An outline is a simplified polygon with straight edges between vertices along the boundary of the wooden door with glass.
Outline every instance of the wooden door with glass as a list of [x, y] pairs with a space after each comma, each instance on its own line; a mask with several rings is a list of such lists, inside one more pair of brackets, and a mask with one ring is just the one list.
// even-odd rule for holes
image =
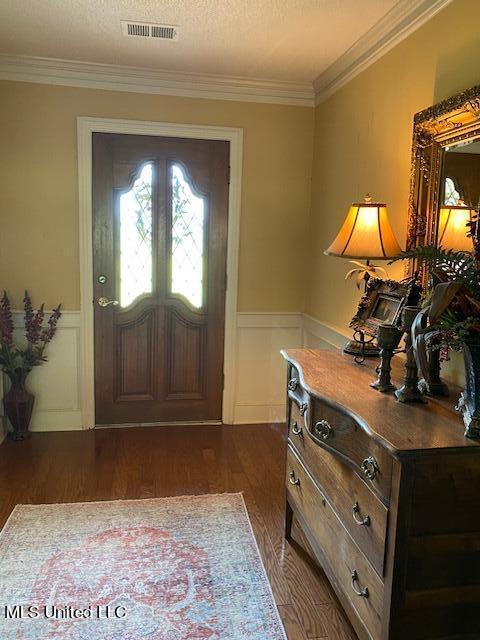
[[229, 142], [114, 134], [94, 133], [93, 138], [93, 234], [95, 353], [95, 405], [97, 425], [221, 421], [222, 408], [229, 164]]

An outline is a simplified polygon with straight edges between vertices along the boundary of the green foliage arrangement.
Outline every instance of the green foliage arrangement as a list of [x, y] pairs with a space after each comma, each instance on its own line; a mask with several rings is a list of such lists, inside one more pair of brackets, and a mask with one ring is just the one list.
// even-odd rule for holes
[[472, 252], [454, 251], [431, 245], [419, 246], [409, 251], [402, 252], [396, 259], [415, 259], [419, 265], [426, 266], [431, 276], [431, 285], [425, 301], [425, 306], [429, 306], [429, 321], [427, 345], [430, 349], [439, 349], [441, 360], [449, 360], [449, 350], [461, 351], [463, 344], [480, 347], [480, 257], [479, 218], [478, 214], [470, 224], [469, 234], [472, 239]]

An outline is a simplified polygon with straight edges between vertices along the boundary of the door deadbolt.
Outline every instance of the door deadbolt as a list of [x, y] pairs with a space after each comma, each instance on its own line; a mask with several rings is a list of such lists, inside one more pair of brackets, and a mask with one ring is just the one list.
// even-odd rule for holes
[[104, 275], [99, 275], [98, 278], [98, 282], [101, 284], [105, 284], [107, 281], [107, 277]]

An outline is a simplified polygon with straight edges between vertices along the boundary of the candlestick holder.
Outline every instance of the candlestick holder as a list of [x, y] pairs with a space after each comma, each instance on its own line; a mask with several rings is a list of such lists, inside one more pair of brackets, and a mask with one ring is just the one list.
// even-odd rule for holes
[[402, 312], [402, 327], [405, 332], [405, 345], [406, 359], [405, 368], [406, 372], [403, 386], [394, 393], [399, 402], [410, 403], [426, 403], [427, 401], [424, 395], [420, 390], [418, 386], [418, 370], [412, 346], [411, 328], [414, 321], [420, 310], [418, 307], [405, 306]]
[[428, 395], [448, 397], [449, 393], [449, 389], [446, 383], [440, 377], [441, 368], [440, 363], [440, 352], [437, 350], [433, 350], [428, 355], [428, 370], [427, 372], [428, 378], [422, 378], [419, 382], [419, 387], [422, 392]]
[[396, 326], [391, 324], [383, 324], [378, 327], [377, 334], [377, 343], [380, 350], [380, 364], [376, 371], [379, 375], [378, 379], [370, 384], [371, 387], [381, 392], [395, 391], [396, 387], [391, 383], [391, 360], [397, 349], [403, 332]]

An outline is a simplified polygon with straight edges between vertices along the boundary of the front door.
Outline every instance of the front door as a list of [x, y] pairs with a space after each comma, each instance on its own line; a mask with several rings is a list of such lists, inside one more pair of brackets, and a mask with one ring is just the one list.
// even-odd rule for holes
[[222, 408], [229, 157], [229, 142], [95, 133], [93, 139], [93, 233], [96, 425], [151, 423], [181, 421], [221, 421]]

